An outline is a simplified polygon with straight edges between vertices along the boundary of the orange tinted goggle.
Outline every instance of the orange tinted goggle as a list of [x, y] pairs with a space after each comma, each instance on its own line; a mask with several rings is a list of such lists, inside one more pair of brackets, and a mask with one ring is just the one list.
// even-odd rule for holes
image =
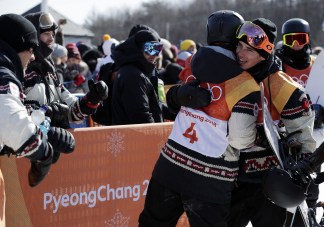
[[297, 42], [299, 46], [302, 46], [309, 43], [309, 37], [307, 33], [288, 33], [283, 35], [283, 44], [290, 47], [294, 46], [294, 43]]
[[247, 37], [247, 41], [249, 45], [257, 49], [261, 49], [265, 51], [270, 54], [271, 54], [274, 48], [274, 46], [269, 40], [266, 34], [261, 27], [249, 21], [247, 21], [238, 28], [236, 38], [241, 39], [244, 35]]

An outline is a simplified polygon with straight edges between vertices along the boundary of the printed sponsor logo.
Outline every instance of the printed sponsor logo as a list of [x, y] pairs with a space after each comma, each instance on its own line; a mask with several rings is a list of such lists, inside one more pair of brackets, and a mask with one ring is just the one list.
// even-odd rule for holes
[[115, 200], [126, 199], [130, 199], [135, 202], [139, 200], [141, 196], [146, 196], [149, 180], [143, 180], [142, 184], [138, 184], [131, 186], [115, 187], [117, 188], [112, 187], [110, 184], [102, 185], [95, 189], [90, 191], [73, 192], [64, 194], [55, 195], [48, 192], [44, 193], [43, 198], [43, 210], [53, 209], [52, 213], [58, 213], [59, 208], [63, 207], [86, 205], [90, 208], [94, 208], [98, 202], [105, 202]]

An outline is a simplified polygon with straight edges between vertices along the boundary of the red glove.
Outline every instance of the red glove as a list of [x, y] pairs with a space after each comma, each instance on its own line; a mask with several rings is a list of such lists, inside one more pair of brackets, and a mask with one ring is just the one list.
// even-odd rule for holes
[[74, 81], [74, 85], [77, 87], [81, 85], [81, 84], [85, 82], [85, 77], [82, 75], [79, 74], [75, 76]]

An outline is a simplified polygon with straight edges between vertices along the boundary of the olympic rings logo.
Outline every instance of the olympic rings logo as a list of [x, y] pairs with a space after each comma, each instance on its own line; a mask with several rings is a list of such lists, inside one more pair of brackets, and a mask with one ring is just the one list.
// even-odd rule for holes
[[207, 83], [208, 89], [211, 92], [212, 96], [212, 101], [217, 101], [221, 99], [223, 92], [221, 87], [217, 85], [213, 85], [212, 88], [209, 83]]
[[291, 76], [292, 79], [299, 84], [304, 87], [306, 87], [307, 81], [309, 77], [307, 74], [303, 74], [298, 77], [296, 76]]

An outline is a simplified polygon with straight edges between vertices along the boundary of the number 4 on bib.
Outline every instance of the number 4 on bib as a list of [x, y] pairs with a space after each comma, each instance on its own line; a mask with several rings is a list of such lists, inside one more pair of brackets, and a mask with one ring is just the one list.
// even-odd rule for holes
[[183, 136], [189, 139], [190, 139], [190, 143], [193, 143], [198, 141], [198, 137], [196, 135], [196, 130], [194, 129], [195, 123], [191, 123], [191, 125], [185, 132], [184, 134], [183, 132]]

